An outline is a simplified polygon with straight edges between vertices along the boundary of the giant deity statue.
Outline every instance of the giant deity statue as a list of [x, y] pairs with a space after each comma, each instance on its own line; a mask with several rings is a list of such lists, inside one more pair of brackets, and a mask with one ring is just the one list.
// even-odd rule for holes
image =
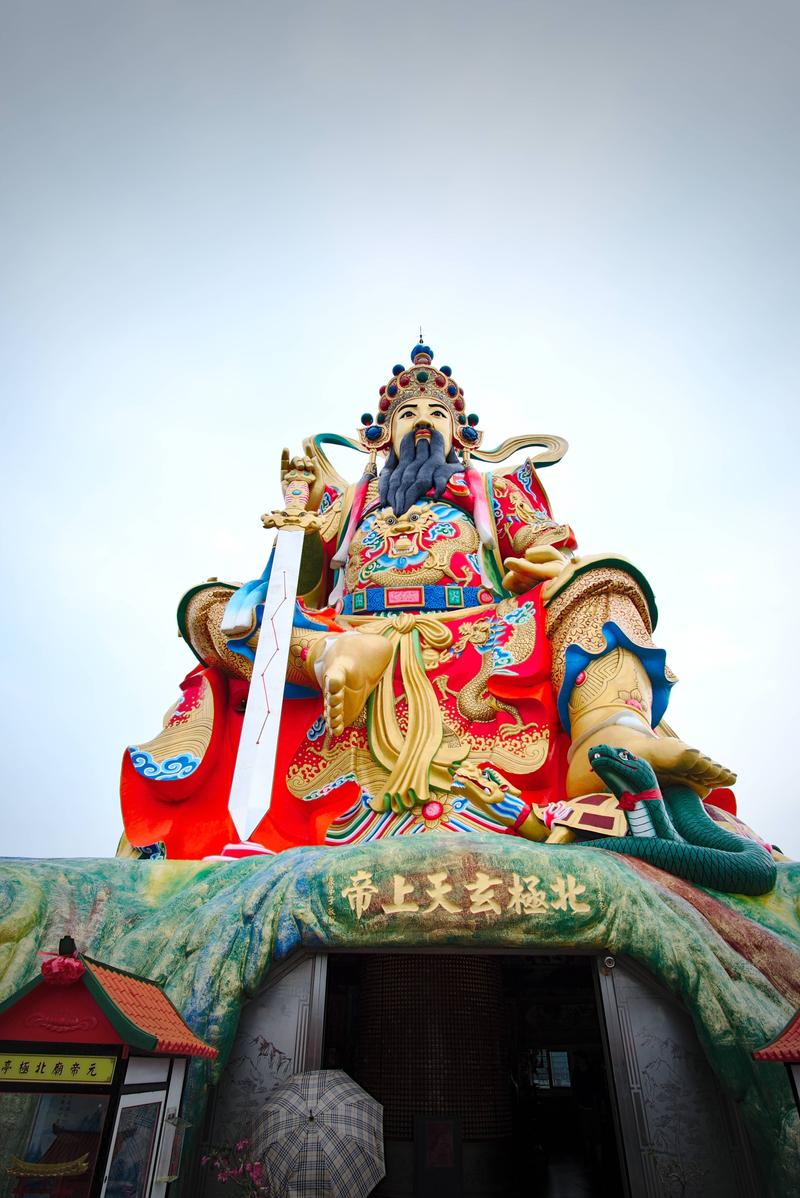
[[[674, 677], [652, 638], [657, 616], [652, 589], [637, 567], [619, 556], [577, 556], [573, 530], [554, 517], [538, 471], [559, 461], [568, 447], [558, 436], [519, 436], [489, 451], [449, 367], [434, 367], [432, 349], [420, 342], [379, 390], [377, 418], [365, 413], [357, 439], [323, 434], [305, 441], [302, 456], [282, 456], [285, 508], [263, 517], [266, 527], [300, 529], [304, 536], [292, 618], [284, 624], [288, 657], [282, 696], [265, 711], [279, 720], [272, 787], [252, 828], [236, 827], [229, 801], [260, 637], [281, 638], [267, 601], [273, 558], [260, 578], [241, 586], [211, 580], [188, 591], [178, 609], [179, 630], [197, 659], [157, 737], [129, 748], [122, 764], [123, 852], [189, 858], [282, 849], [301, 844], [339, 845], [421, 833], [503, 833], [556, 844], [574, 841], [636, 855], [703, 884], [758, 894], [769, 888], [774, 869], [768, 849], [735, 816], [731, 772], [682, 740], [663, 722]], [[363, 476], [352, 486], [335, 471], [323, 449], [332, 442], [367, 454]], [[540, 451], [517, 466], [502, 464], [525, 447]]]

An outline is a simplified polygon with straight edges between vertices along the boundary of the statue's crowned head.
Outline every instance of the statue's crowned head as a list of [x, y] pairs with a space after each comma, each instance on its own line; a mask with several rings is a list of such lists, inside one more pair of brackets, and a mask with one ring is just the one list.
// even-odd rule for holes
[[421, 341], [411, 349], [412, 367], [394, 366], [391, 380], [380, 388], [378, 418], [374, 423], [371, 414], [362, 415], [361, 443], [371, 451], [385, 450], [389, 454], [380, 473], [379, 490], [381, 502], [400, 516], [432, 489], [435, 498], [441, 496], [452, 474], [464, 469], [469, 451], [479, 445], [482, 435], [478, 430], [476, 415], [465, 416], [464, 390], [454, 381], [449, 367], [434, 368], [432, 349]]

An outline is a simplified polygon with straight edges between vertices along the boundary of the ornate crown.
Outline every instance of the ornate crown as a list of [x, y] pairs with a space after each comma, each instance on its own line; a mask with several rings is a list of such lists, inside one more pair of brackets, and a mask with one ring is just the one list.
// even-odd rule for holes
[[361, 418], [362, 427], [359, 431], [359, 438], [363, 447], [369, 450], [385, 449], [390, 443], [389, 428], [394, 411], [403, 402], [427, 393], [448, 406], [453, 414], [455, 447], [471, 452], [480, 445], [483, 435], [477, 427], [479, 417], [474, 414], [465, 415], [464, 391], [453, 379], [451, 368], [445, 365], [438, 369], [432, 366], [433, 350], [421, 341], [411, 350], [412, 366], [407, 368], [400, 363], [392, 368], [392, 378], [379, 389], [379, 408], [376, 421], [370, 413], [364, 413]]

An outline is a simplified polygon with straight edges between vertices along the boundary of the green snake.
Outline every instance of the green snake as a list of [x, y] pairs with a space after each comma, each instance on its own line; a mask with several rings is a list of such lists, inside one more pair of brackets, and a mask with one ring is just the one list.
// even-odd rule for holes
[[662, 792], [650, 763], [627, 751], [602, 744], [589, 749], [590, 766], [616, 797], [621, 806], [630, 812], [638, 805], [647, 809], [654, 834], [596, 839], [578, 842], [584, 845], [614, 851], [641, 859], [687, 881], [723, 892], [757, 896], [773, 890], [777, 874], [776, 866], [769, 852], [760, 843], [736, 835], [722, 828], [711, 819], [698, 795], [686, 785], [670, 784]]

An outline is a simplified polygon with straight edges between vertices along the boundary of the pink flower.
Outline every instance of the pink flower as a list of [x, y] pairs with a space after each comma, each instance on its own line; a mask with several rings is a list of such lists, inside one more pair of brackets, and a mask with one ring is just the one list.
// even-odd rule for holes
[[201, 1155], [200, 1162], [201, 1166], [206, 1166], [209, 1162], [211, 1158], [207, 1155]]
[[85, 971], [85, 967], [81, 961], [75, 957], [54, 955], [45, 959], [42, 963], [41, 970], [44, 981], [50, 984], [64, 986], [70, 985], [77, 981]]
[[241, 1152], [245, 1150], [249, 1147], [249, 1139], [245, 1138], [238, 1141], [235, 1146], [235, 1150], [238, 1152]]

